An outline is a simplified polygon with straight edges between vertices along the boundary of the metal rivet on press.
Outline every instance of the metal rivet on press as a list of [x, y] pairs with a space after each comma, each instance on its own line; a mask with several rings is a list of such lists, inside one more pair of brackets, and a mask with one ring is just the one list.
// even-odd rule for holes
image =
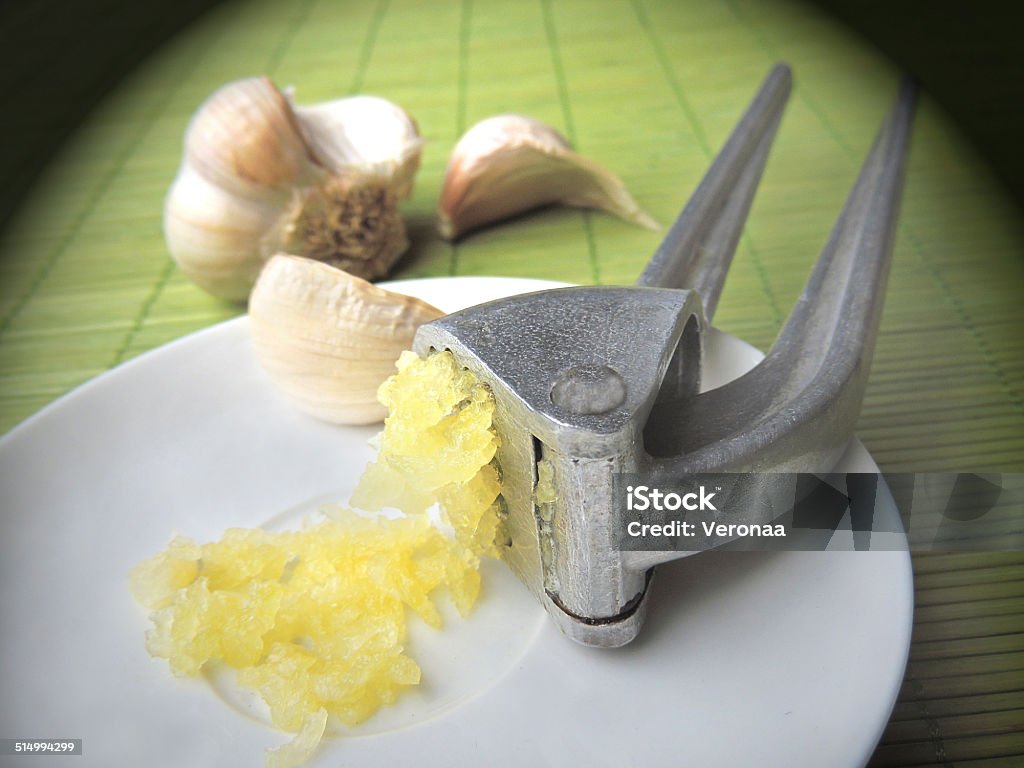
[[609, 412], [623, 403], [626, 397], [626, 385], [619, 373], [606, 365], [594, 364], [586, 364], [572, 367], [563, 372], [556, 381], [551, 390], [551, 400], [555, 405], [577, 415], [595, 415]]

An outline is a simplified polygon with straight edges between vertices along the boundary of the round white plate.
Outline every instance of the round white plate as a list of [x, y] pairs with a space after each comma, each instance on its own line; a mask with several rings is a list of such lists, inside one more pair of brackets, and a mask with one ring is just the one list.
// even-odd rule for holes
[[[270, 387], [250, 354], [244, 317], [206, 330], [142, 356], [74, 391], [13, 430], [0, 443], [0, 738], [82, 738], [84, 755], [70, 760], [78, 766], [259, 766], [264, 749], [288, 738], [264, 726], [261, 709], [204, 680], [179, 680], [143, 649], [147, 617], [127, 593], [127, 573], [134, 564], [162, 549], [176, 531], [202, 541], [218, 538], [226, 528], [295, 521], [323, 500], [343, 500], [373, 452], [365, 443], [375, 430], [331, 427], [294, 412]], [[424, 671], [424, 685], [363, 726], [325, 742], [310, 765], [535, 766], [861, 766], [867, 761], [886, 723], [901, 681], [909, 645], [913, 597], [909, 555], [904, 551], [866, 552], [705, 553], [658, 569], [647, 625], [636, 642], [620, 650], [582, 648], [561, 636], [514, 578], [498, 562], [487, 565], [484, 597], [469, 620], [452, 619], [443, 633], [414, 625], [410, 644]], [[488, 299], [553, 286], [537, 280], [454, 278], [395, 283], [393, 288], [419, 296], [449, 311]], [[715, 333], [706, 365], [709, 386], [730, 379], [755, 364], [760, 353], [736, 339]], [[875, 466], [859, 444], [844, 460], [846, 471], [872, 471]], [[38, 757], [31, 764], [66, 766], [67, 758]], [[896, 514], [885, 489], [881, 514]]]

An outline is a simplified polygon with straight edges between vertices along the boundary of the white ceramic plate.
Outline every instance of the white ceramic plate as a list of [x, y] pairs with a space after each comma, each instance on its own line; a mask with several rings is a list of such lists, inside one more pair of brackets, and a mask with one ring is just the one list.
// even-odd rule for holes
[[[148, 619], [127, 592], [126, 574], [134, 564], [162, 549], [175, 531], [203, 541], [219, 537], [226, 527], [287, 523], [314, 509], [318, 500], [344, 499], [372, 451], [365, 444], [375, 430], [325, 426], [292, 410], [272, 390], [251, 357], [244, 317], [212, 328], [151, 352], [85, 385], [21, 425], [0, 441], [0, 737], [82, 738], [85, 754], [79, 758], [33, 758], [32, 765], [261, 766], [263, 750], [287, 739], [262, 725], [260, 707], [206, 681], [173, 679], [163, 661], [150, 659], [142, 644]], [[395, 707], [345, 736], [327, 741], [310, 765], [535, 766], [861, 766], [867, 761], [891, 711], [903, 674], [912, 624], [912, 576], [907, 552], [708, 553], [658, 569], [648, 623], [637, 642], [617, 651], [582, 648], [561, 637], [521, 586], [496, 562], [487, 567], [484, 596], [472, 618], [452, 620], [443, 634], [416, 625], [410, 643], [424, 670], [424, 683]], [[539, 281], [485, 278], [408, 281], [394, 286], [450, 310], [500, 296], [552, 286]], [[754, 365], [760, 353], [732, 338], [716, 333], [710, 342], [709, 384], [726, 380]], [[859, 445], [845, 459], [846, 470], [871, 471], [874, 465]], [[895, 514], [889, 497], [878, 514]]]

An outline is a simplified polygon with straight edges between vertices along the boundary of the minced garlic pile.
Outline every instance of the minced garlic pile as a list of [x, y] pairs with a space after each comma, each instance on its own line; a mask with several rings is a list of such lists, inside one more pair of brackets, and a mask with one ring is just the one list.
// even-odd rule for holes
[[[443, 587], [463, 616], [472, 608], [480, 592], [479, 556], [495, 553], [499, 476], [493, 461], [498, 442], [492, 427], [493, 395], [470, 372], [459, 369], [449, 352], [422, 359], [407, 351], [398, 361], [398, 373], [381, 386], [380, 397], [389, 410], [377, 461], [367, 467], [351, 502], [371, 513], [385, 507], [402, 509], [406, 517], [364, 516], [348, 510], [332, 510], [329, 518], [289, 533], [231, 528], [220, 541], [201, 545], [180, 536], [166, 550], [133, 569], [130, 588], [138, 601], [153, 612], [146, 645], [151, 654], [167, 659], [175, 675], [196, 675], [208, 664], [224, 664], [237, 670], [237, 683], [258, 693], [268, 705], [274, 726], [297, 734], [293, 741], [267, 754], [269, 767], [296, 766], [313, 755], [330, 715], [349, 726], [365, 720], [420, 679], [420, 668], [405, 650], [407, 608], [432, 627], [441, 627], [441, 617], [433, 601]], [[453, 539], [432, 525], [426, 511], [437, 504], [454, 533]]]

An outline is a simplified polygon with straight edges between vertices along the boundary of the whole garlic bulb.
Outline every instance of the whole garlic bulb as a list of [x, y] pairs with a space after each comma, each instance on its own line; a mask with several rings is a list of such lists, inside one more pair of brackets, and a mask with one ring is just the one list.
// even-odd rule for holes
[[164, 205], [164, 231], [169, 250], [186, 276], [213, 295], [230, 300], [245, 300], [267, 258], [283, 250], [324, 260], [369, 280], [384, 276], [408, 245], [405, 228], [398, 212], [398, 202], [410, 194], [413, 177], [419, 165], [422, 143], [415, 123], [400, 107], [377, 97], [359, 96], [298, 108], [268, 78], [252, 78], [227, 84], [207, 99], [194, 116], [186, 132], [184, 159]]
[[466, 232], [544, 205], [559, 203], [579, 207], [603, 209], [633, 223], [652, 229], [658, 229], [658, 224], [642, 210], [619, 178], [597, 162], [573, 151], [567, 139], [545, 123], [525, 115], [505, 114], [484, 119], [470, 128], [457, 142], [448, 163], [439, 204], [439, 233], [447, 239], [455, 239]]
[[410, 348], [418, 326], [442, 316], [443, 312], [419, 300], [379, 288], [348, 273], [318, 261], [280, 253], [269, 259], [252, 291], [249, 304], [250, 331], [256, 358], [280, 391], [297, 408], [320, 419], [339, 424], [368, 424], [381, 421], [387, 413], [375, 396], [380, 385], [396, 370], [394, 365], [401, 352]]

